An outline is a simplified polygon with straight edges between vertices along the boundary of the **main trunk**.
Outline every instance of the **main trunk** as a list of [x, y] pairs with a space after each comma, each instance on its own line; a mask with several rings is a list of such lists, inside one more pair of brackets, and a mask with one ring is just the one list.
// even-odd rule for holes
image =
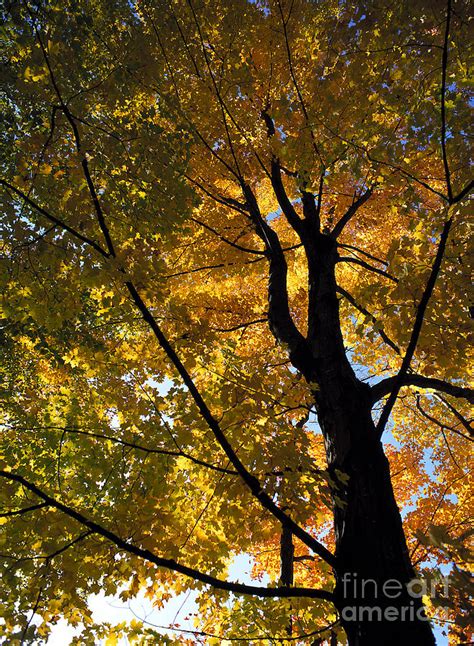
[[313, 248], [306, 249], [309, 260], [309, 338], [312, 347], [313, 373], [308, 380], [318, 382], [314, 394], [319, 421], [324, 436], [328, 463], [335, 485], [333, 494], [336, 543], [336, 603], [350, 646], [431, 645], [435, 643], [430, 626], [424, 616], [421, 601], [408, 593], [406, 586], [415, 576], [408, 554], [400, 514], [394, 498], [389, 466], [371, 416], [372, 403], [369, 386], [357, 379], [346, 356], [340, 325], [335, 273], [337, 254], [335, 242], [327, 236], [319, 235]]
[[320, 419], [326, 441], [330, 469], [335, 483], [334, 510], [336, 545], [336, 604], [351, 646], [431, 645], [435, 643], [419, 598], [409, 595], [406, 586], [415, 576], [408, 554], [400, 514], [394, 498], [388, 463], [381, 444], [375, 437], [375, 429], [370, 416], [370, 411], [360, 391], [358, 397], [351, 398], [346, 389], [345, 401], [352, 399], [352, 412], [349, 432], [351, 445], [341, 456], [338, 451], [338, 435], [347, 436], [348, 429], [340, 429], [322, 413]]

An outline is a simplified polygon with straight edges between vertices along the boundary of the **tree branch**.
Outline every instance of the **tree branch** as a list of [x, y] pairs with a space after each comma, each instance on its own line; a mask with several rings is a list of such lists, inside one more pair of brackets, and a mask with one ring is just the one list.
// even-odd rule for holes
[[235, 325], [229, 328], [220, 328], [210, 327], [211, 330], [219, 332], [228, 333], [236, 331], [241, 329], [245, 329], [252, 325], [265, 323], [269, 322], [267, 317], [265, 318], [261, 318]]
[[246, 253], [253, 254], [262, 256], [266, 255], [264, 251], [257, 250], [244, 247], [230, 240], [221, 234], [216, 230], [207, 224], [198, 219], [194, 217], [191, 217], [190, 220], [201, 226], [207, 230], [212, 233], [222, 241], [230, 246]]
[[[217, 441], [242, 479], [253, 495], [258, 499], [262, 506], [281, 522], [286, 522], [297, 537], [330, 565], [335, 565], [335, 558], [324, 546], [284, 513], [263, 489], [257, 478], [250, 473], [240, 460], [207, 406], [186, 369], [158, 325], [153, 315], [145, 304], [133, 283], [125, 280], [125, 285], [143, 318], [147, 322], [165, 353], [175, 367], [194, 400], [200, 413], [214, 435]], [[281, 340], [292, 343], [294, 357], [297, 352], [296, 364], [307, 356], [306, 341], [294, 324], [290, 315], [286, 290], [286, 261], [277, 235], [266, 223], [261, 216], [254, 195], [248, 186], [243, 184], [244, 194], [247, 200], [253, 200], [252, 207], [254, 214], [256, 207], [258, 214], [256, 225], [272, 253], [276, 253], [276, 256], [271, 256], [271, 268], [273, 263], [275, 273], [271, 271], [270, 284], [274, 284], [275, 288], [269, 286], [269, 291], [278, 296], [279, 301], [271, 311], [286, 311], [287, 315], [282, 330], [289, 335]], [[111, 255], [102, 249], [98, 244], [80, 237], [107, 258]], [[75, 231], [55, 218], [51, 220], [78, 237]], [[39, 207], [38, 211], [50, 219], [49, 214]], [[284, 294], [279, 288], [284, 285]]]
[[442, 396], [438, 395], [438, 399], [447, 407], [456, 418], [461, 425], [467, 430], [471, 437], [474, 437], [474, 430], [471, 423], [472, 420], [468, 420], [448, 401]]
[[227, 113], [225, 105], [218, 87], [208, 54], [202, 31], [193, 5], [192, 0], [187, 0], [187, 4], [189, 5], [196, 27], [201, 45], [201, 48], [212, 83], [222, 116], [222, 120], [224, 127], [231, 154], [235, 164], [236, 172], [235, 174], [239, 181], [239, 183], [243, 183], [243, 176], [239, 164], [232, 139], [229, 126], [227, 119]]
[[379, 334], [385, 343], [391, 347], [398, 355], [402, 355], [401, 354], [399, 347], [390, 339], [383, 329], [377, 327], [377, 321], [376, 317], [365, 308], [359, 304], [357, 302], [349, 292], [338, 286], [336, 291], [339, 293], [361, 313], [365, 316], [369, 318], [374, 323], [377, 330]]
[[277, 234], [262, 217], [255, 195], [248, 185], [244, 185], [243, 189], [246, 197], [250, 215], [254, 223], [257, 233], [264, 243], [270, 265], [268, 289], [268, 301], [269, 305], [268, 316], [270, 329], [278, 342], [287, 344], [290, 358], [294, 366], [299, 370], [311, 381], [310, 352], [309, 345], [294, 323], [289, 306], [287, 286], [287, 263]]
[[[463, 398], [474, 404], [474, 390], [466, 387], [460, 387], [436, 378], [426, 377], [418, 374], [408, 373], [403, 376], [400, 387], [411, 386], [423, 389], [429, 389], [439, 391], [458, 398]], [[397, 376], [392, 376], [381, 381], [372, 387], [372, 398], [373, 404], [391, 392], [395, 385]]]
[[338, 243], [338, 247], [350, 250], [363, 255], [370, 259], [383, 265], [387, 267], [388, 263], [380, 258], [379, 258], [356, 246], [348, 244], [342, 243]]
[[[416, 400], [416, 407], [421, 414], [427, 419], [436, 425], [440, 428], [445, 438], [444, 430], [448, 430], [471, 442], [474, 442], [474, 439], [470, 437], [465, 435], [458, 430], [452, 427], [441, 422], [433, 416], [426, 412], [423, 408], [420, 401], [420, 397], [421, 396], [417, 395]], [[445, 439], [446, 443], [448, 447], [449, 452], [451, 453], [451, 449], [448, 443], [446, 437]], [[457, 464], [455, 459], [452, 455], [453, 461]]]
[[[97, 217], [98, 222], [106, 243], [109, 255], [114, 257], [115, 253], [112, 241], [105, 219], [95, 186], [91, 177], [86, 153], [82, 149], [81, 140], [79, 130], [74, 118], [67, 104], [63, 99], [61, 92], [54, 76], [47, 52], [39, 31], [35, 23], [34, 30], [42, 52], [45, 63], [47, 67], [54, 90], [57, 96], [62, 110], [72, 129], [77, 152], [81, 159], [81, 164], [86, 182]], [[34, 18], [27, 5], [28, 12], [33, 21]]]
[[29, 197], [25, 193], [8, 182], [0, 178], [0, 184], [17, 194], [26, 203], [35, 210], [40, 213], [50, 221], [69, 233], [82, 242], [87, 244], [96, 250], [101, 255], [108, 258], [110, 254], [106, 251], [97, 243], [83, 235], [58, 218], [57, 218], [40, 206]]
[[181, 450], [159, 449], [154, 449], [143, 446], [134, 442], [130, 442], [108, 435], [102, 434], [65, 427], [64, 431], [74, 434], [83, 435], [100, 439], [108, 440], [126, 447], [132, 448], [149, 454], [163, 455], [173, 457], [181, 457], [203, 467], [222, 473], [232, 475], [238, 475], [236, 471], [220, 467], [214, 465], [199, 459]]
[[449, 35], [451, 16], [451, 0], [447, 0], [447, 6], [446, 23], [443, 48], [442, 57], [442, 72], [441, 95], [441, 141], [442, 155], [449, 202], [452, 203], [453, 195], [446, 146], [446, 103], [445, 99], [446, 91], [446, 82], [448, 59], [448, 51]]
[[331, 592], [319, 589], [305, 588], [268, 588], [256, 586], [251, 586], [239, 583], [222, 580], [181, 564], [174, 560], [161, 557], [146, 549], [141, 548], [122, 538], [110, 530], [76, 510], [57, 500], [41, 490], [33, 483], [18, 474], [0, 469], [0, 476], [12, 482], [17, 482], [40, 498], [49, 506], [60, 511], [69, 517], [72, 518], [92, 532], [103, 537], [118, 547], [120, 551], [137, 556], [157, 566], [171, 570], [218, 589], [225, 590], [237, 594], [252, 595], [262, 597], [304, 597], [321, 599], [332, 601], [333, 596]]
[[4, 518], [22, 515], [36, 510], [41, 509], [48, 505], [45, 503], [41, 503], [17, 510], [1, 513], [0, 514], [0, 518]]
[[[283, 184], [280, 161], [276, 156], [272, 154], [271, 165], [271, 173], [270, 178], [273, 190], [277, 199], [278, 203], [290, 226], [299, 234], [301, 240], [302, 228], [303, 224], [288, 196]], [[267, 130], [267, 135], [269, 139], [273, 137], [276, 132], [273, 120], [265, 108], [261, 113], [262, 118], [266, 124]]]
[[234, 199], [221, 195], [215, 195], [200, 182], [190, 176], [186, 173], [183, 173], [184, 177], [193, 184], [200, 190], [216, 202], [234, 210], [240, 213], [247, 215], [245, 211], [245, 205]]
[[445, 223], [441, 234], [437, 252], [432, 267], [424, 292], [418, 305], [413, 328], [410, 340], [398, 374], [397, 374], [393, 383], [393, 388], [383, 409], [376, 428], [378, 436], [381, 437], [400, 389], [403, 385], [409, 369], [423, 325], [425, 313], [435, 285], [441, 266], [452, 222], [452, 215]]
[[[250, 473], [240, 460], [225, 436], [219, 425], [208, 408], [186, 369], [158, 325], [154, 317], [143, 301], [135, 286], [129, 281], [125, 281], [125, 285], [143, 318], [147, 322], [162, 348], [175, 367], [191, 394], [201, 414], [223, 450], [251, 492], [267, 510], [281, 522], [288, 523], [294, 534], [331, 566], [335, 564], [334, 556], [320, 543], [282, 511], [262, 488], [257, 478]], [[260, 231], [268, 243], [268, 248], [277, 253], [278, 260], [271, 259], [271, 266], [278, 267], [278, 271], [272, 276], [272, 270], [270, 281], [276, 287], [268, 289], [273, 293], [277, 294], [281, 301], [276, 305], [277, 311], [283, 304], [283, 312], [286, 304], [287, 319], [282, 329], [290, 335], [285, 337], [293, 344], [293, 354], [297, 351], [301, 357], [307, 356], [305, 350], [301, 348], [301, 344], [306, 344], [304, 337], [299, 332], [293, 322], [290, 315], [286, 290], [286, 261], [277, 234], [266, 224], [258, 211]], [[50, 215], [40, 207], [34, 205], [40, 213], [77, 237], [80, 235], [55, 217]], [[111, 256], [96, 243], [80, 236], [82, 240], [97, 250], [106, 258]], [[245, 195], [247, 199], [254, 198], [254, 208], [258, 206], [251, 190], [248, 186]], [[285, 289], [283, 294], [280, 290], [282, 278]]]
[[281, 175], [281, 170], [279, 160], [275, 157], [273, 157], [271, 163], [271, 181], [273, 189], [279, 205], [287, 220], [290, 225], [301, 237], [302, 229], [302, 221], [288, 197], [287, 193], [284, 187]]
[[467, 195], [471, 192], [474, 187], [474, 180], [471, 180], [460, 192], [457, 196], [453, 197], [452, 202], [452, 204], [458, 203], [460, 201]]
[[249, 472], [239, 458], [203, 399], [194, 382], [143, 300], [133, 283], [127, 281], [125, 284], [134, 302], [153, 332], [158, 342], [174, 366], [190, 393], [201, 415], [224, 452], [252, 494], [259, 501], [262, 506], [281, 522], [286, 522], [297, 537], [330, 565], [334, 565], [336, 559], [324, 546], [290, 518], [271, 498], [263, 489], [257, 478]]
[[370, 198], [373, 193], [373, 187], [369, 187], [358, 199], [353, 202], [346, 212], [335, 225], [330, 235], [334, 238], [338, 238], [338, 237], [342, 232], [344, 228], [362, 205]]
[[355, 264], [359, 265], [372, 272], [376, 273], [385, 277], [393, 282], [398, 283], [399, 281], [398, 279], [388, 272], [373, 266], [358, 258], [354, 257], [339, 257], [336, 262], [346, 262]]
[[324, 174], [322, 172], [318, 196], [318, 200], [317, 204], [313, 193], [306, 191], [302, 191], [302, 195], [303, 211], [305, 219], [316, 233], [320, 233], [320, 212]]
[[281, 19], [289, 69], [291, 78], [296, 91], [303, 115], [305, 119], [306, 125], [309, 129], [313, 148], [323, 168], [325, 167], [324, 161], [317, 143], [303, 96], [297, 80], [293, 63], [293, 59], [288, 36], [287, 24], [290, 16], [285, 20], [282, 6], [280, 0], [277, 0], [277, 4]]

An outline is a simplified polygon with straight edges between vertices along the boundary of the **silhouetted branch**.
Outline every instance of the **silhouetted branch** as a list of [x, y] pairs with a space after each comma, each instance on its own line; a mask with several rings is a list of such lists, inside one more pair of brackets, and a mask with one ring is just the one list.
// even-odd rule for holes
[[85, 243], [93, 248], [101, 255], [108, 258], [110, 254], [106, 251], [97, 243], [83, 235], [71, 227], [65, 222], [54, 216], [45, 209], [39, 205], [29, 197], [22, 191], [5, 180], [0, 178], [0, 184], [12, 191], [27, 203], [32, 208], [42, 215], [51, 222], [60, 227], [82, 242]]
[[36, 510], [41, 509], [47, 506], [46, 502], [17, 510], [1, 513], [0, 514], [0, 518], [4, 518], [22, 515]]
[[391, 347], [397, 354], [401, 354], [399, 347], [391, 340], [382, 328], [378, 327], [377, 318], [364, 307], [357, 303], [357, 301], [353, 298], [351, 294], [339, 286], [338, 285], [337, 290], [338, 294], [339, 293], [361, 313], [370, 319], [374, 325], [379, 334], [385, 343]]
[[[435, 390], [456, 397], [465, 399], [474, 404], [474, 390], [466, 387], [461, 387], [439, 379], [424, 376], [416, 374], [408, 373], [403, 376], [400, 387], [409, 386], [414, 386], [418, 388]], [[372, 394], [374, 403], [390, 393], [394, 387], [397, 376], [392, 376], [381, 381], [372, 387]]]
[[268, 588], [257, 586], [253, 586], [222, 580], [181, 564], [173, 559], [163, 558], [124, 539], [110, 530], [76, 510], [52, 497], [40, 489], [36, 485], [20, 475], [9, 471], [0, 470], [0, 476], [11, 482], [17, 482], [40, 498], [49, 506], [72, 518], [92, 532], [106, 539], [115, 545], [119, 550], [139, 557], [157, 566], [174, 571], [215, 588], [239, 594], [263, 597], [304, 597], [321, 599], [332, 601], [334, 594], [325, 590], [309, 588]]
[[346, 212], [335, 225], [331, 233], [331, 237], [337, 238], [342, 232], [344, 228], [352, 218], [356, 214], [359, 209], [371, 196], [373, 192], [373, 188], [369, 187], [358, 199], [353, 202]]
[[414, 324], [410, 340], [398, 374], [397, 374], [393, 383], [393, 387], [383, 409], [377, 425], [377, 432], [380, 437], [383, 432], [400, 389], [404, 385], [422, 328], [426, 309], [430, 299], [440, 270], [443, 257], [452, 222], [452, 216], [445, 223], [440, 238], [438, 248], [426, 286], [418, 306]]
[[337, 261], [340, 262], [346, 262], [355, 264], [359, 265], [368, 270], [374, 273], [376, 273], [392, 281], [393, 282], [398, 283], [399, 281], [398, 279], [388, 272], [373, 266], [358, 258], [354, 257], [339, 257]]
[[449, 35], [451, 16], [451, 0], [447, 0], [447, 6], [446, 23], [443, 48], [442, 57], [442, 72], [441, 95], [441, 142], [442, 154], [448, 197], [451, 204], [453, 196], [448, 159], [447, 157], [446, 142], [446, 82], [448, 59], [448, 51]]

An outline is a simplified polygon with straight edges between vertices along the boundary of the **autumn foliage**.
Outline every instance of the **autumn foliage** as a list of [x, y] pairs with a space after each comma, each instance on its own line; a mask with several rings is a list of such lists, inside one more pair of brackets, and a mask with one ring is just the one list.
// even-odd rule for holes
[[[2, 10], [1, 251], [1, 487], [0, 532], [2, 617], [0, 633], [10, 644], [43, 643], [60, 616], [82, 631], [75, 644], [114, 643], [122, 634], [139, 643], [218, 644], [235, 637], [257, 644], [347, 639], [335, 586], [350, 556], [341, 527], [360, 527], [352, 496], [365, 452], [385, 464], [379, 437], [390, 466], [385, 471], [402, 516], [409, 561], [420, 578], [451, 574], [449, 600], [424, 599], [428, 615], [447, 618], [451, 644], [469, 641], [468, 586], [471, 444], [469, 369], [472, 311], [466, 286], [473, 267], [469, 254], [469, 6], [462, 0], [381, 3], [377, 1], [245, 0], [33, 0], [5, 2]], [[196, 634], [161, 633], [138, 621], [131, 625], [93, 624], [87, 597], [100, 591], [128, 600], [143, 589], [157, 607], [180, 591], [199, 589]], [[228, 568], [238, 554], [251, 555], [255, 580], [251, 586], [228, 583]], [[348, 425], [359, 403], [367, 411], [368, 446], [356, 445]]]

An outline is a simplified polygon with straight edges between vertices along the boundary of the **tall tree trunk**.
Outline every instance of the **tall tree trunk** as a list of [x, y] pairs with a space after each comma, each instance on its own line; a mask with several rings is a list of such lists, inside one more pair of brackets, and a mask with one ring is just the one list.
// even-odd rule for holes
[[[343, 457], [338, 455], [337, 428], [331, 433], [324, 432], [330, 463], [329, 467], [337, 486], [334, 497], [334, 509], [336, 544], [336, 603], [351, 646], [392, 645], [404, 644], [429, 645], [435, 644], [429, 623], [425, 619], [420, 599], [410, 596], [405, 587], [415, 576], [409, 557], [399, 511], [394, 498], [388, 462], [380, 441], [375, 439], [375, 429], [370, 416], [370, 408], [361, 396], [358, 400], [353, 400], [349, 447]], [[322, 428], [328, 426], [321, 415]], [[346, 390], [345, 399], [349, 401], [350, 397]]]
[[435, 643], [429, 623], [425, 620], [421, 601], [408, 593], [406, 586], [415, 576], [409, 557], [400, 514], [394, 497], [389, 466], [371, 416], [371, 398], [369, 386], [357, 379], [346, 356], [340, 325], [335, 273], [337, 254], [335, 241], [320, 234], [313, 249], [308, 249], [310, 282], [309, 289], [309, 333], [315, 372], [310, 378], [318, 383], [314, 395], [319, 421], [324, 437], [329, 470], [336, 485], [333, 495], [336, 544], [336, 603], [350, 646], [431, 645]]

